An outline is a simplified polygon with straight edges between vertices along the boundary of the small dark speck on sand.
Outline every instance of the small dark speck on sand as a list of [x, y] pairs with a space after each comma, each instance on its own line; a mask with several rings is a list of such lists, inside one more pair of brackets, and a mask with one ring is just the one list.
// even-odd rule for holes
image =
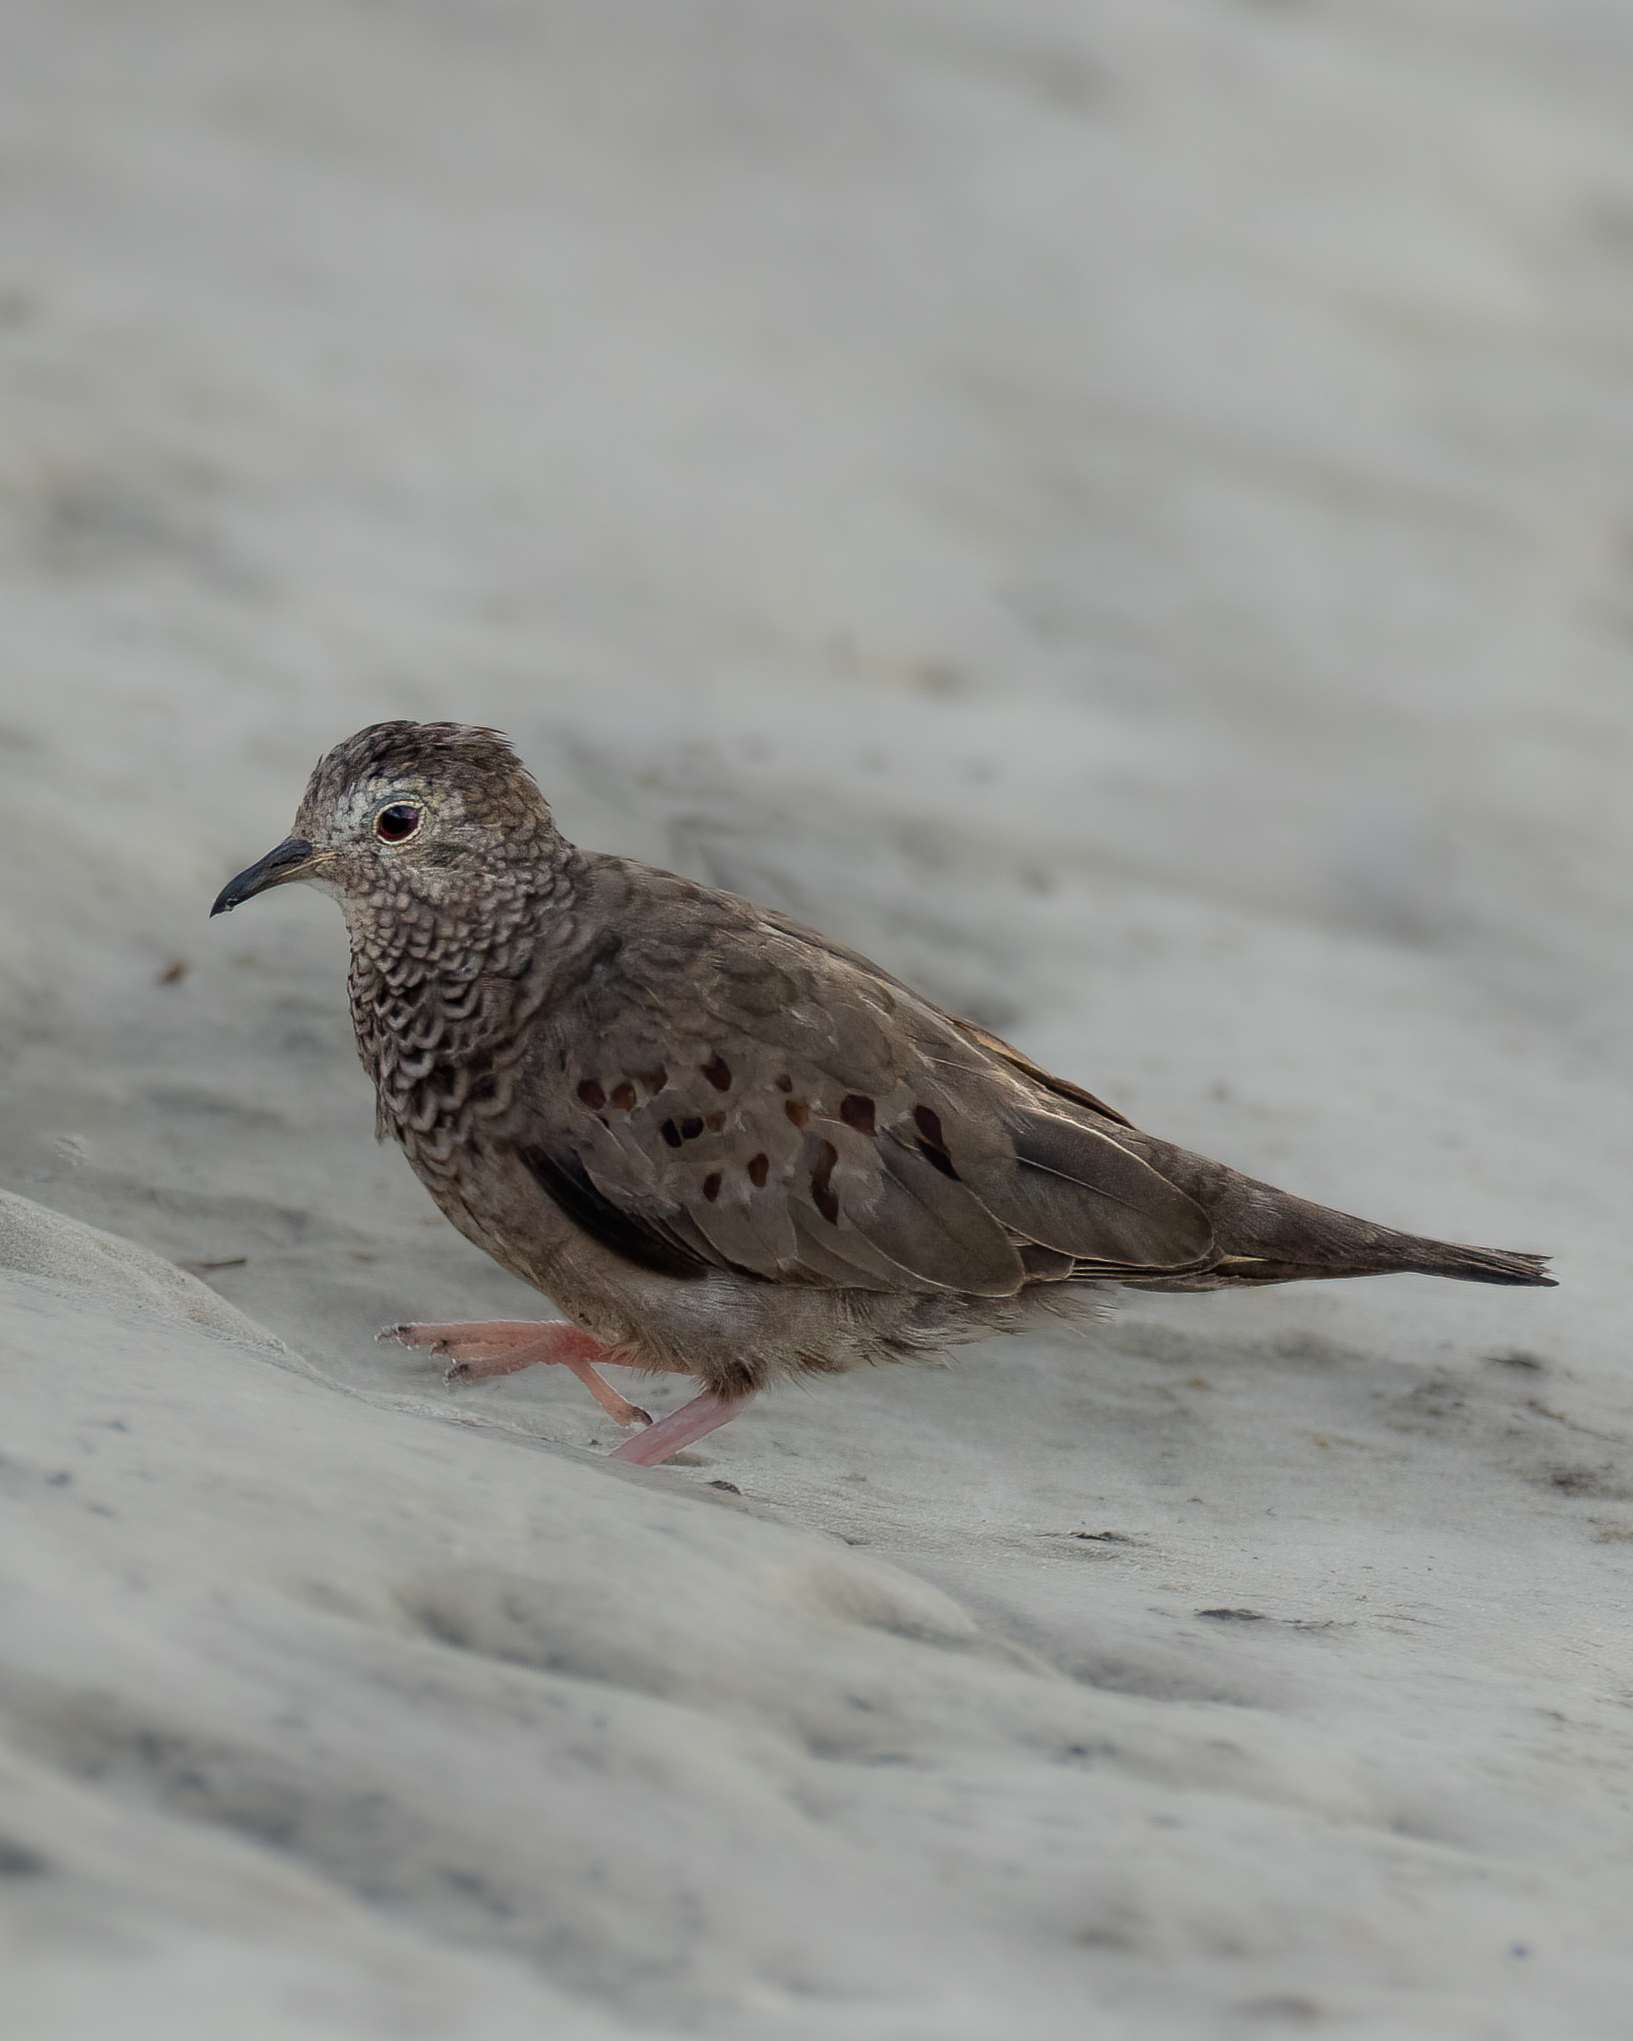
[[1322, 2019], [1322, 2008], [1316, 2001], [1300, 1994], [1284, 1994], [1243, 2002], [1234, 2010], [1251, 2018], [1299, 2024], [1312, 2024]]
[[1246, 1608], [1219, 1607], [1199, 1610], [1195, 1612], [1199, 1617], [1223, 1621], [1252, 1622], [1271, 1620], [1261, 1612]]

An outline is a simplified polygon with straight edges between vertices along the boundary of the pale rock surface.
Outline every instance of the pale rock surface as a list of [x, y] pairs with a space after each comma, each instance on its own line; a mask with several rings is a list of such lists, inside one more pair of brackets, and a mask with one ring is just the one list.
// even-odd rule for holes
[[[1633, 17], [1607, 0], [937, 0], [627, 0], [15, 1], [0, 20], [1, 1045], [0, 1480], [0, 2022], [26, 2038], [298, 2036], [1208, 2037], [1332, 2028], [1365, 2037], [1621, 2037], [1633, 1988], [1633, 1392], [1629, 1374], [1633, 822]], [[1485, 1291], [1412, 1279], [1218, 1299], [1132, 1299], [1091, 1340], [1030, 1340], [768, 1397], [671, 1473], [611, 1470], [601, 1414], [550, 1373], [452, 1395], [427, 1362], [372, 1343], [382, 1322], [538, 1308], [442, 1223], [372, 1124], [343, 1009], [344, 938], [328, 902], [288, 892], [206, 927], [219, 884], [282, 835], [316, 754], [383, 715], [451, 715], [508, 729], [577, 838], [688, 870], [811, 918], [1180, 1142], [1385, 1223], [1560, 1256], [1556, 1293]]]

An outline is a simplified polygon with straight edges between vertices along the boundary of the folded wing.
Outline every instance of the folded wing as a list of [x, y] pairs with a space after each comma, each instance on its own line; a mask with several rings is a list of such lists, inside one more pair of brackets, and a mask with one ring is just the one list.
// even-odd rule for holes
[[1202, 1207], [1111, 1136], [1121, 1121], [1070, 1092], [1041, 1090], [1024, 1058], [794, 930], [761, 922], [741, 935], [719, 930], [685, 975], [687, 999], [645, 981], [634, 946], [542, 1034], [507, 1129], [543, 1192], [616, 1255], [681, 1279], [716, 1267], [766, 1281], [883, 1291], [942, 1290], [1001, 1298], [1042, 1274], [1139, 1278], [1198, 1268], [1210, 1257], [1213, 1231]]

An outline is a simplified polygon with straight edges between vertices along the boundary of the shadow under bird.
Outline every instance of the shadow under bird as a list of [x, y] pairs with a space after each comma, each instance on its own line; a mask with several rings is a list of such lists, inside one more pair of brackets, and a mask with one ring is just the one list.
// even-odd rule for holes
[[[358, 732], [315, 768], [289, 838], [231, 881], [213, 904], [220, 914], [275, 886], [303, 880], [338, 900], [351, 936], [349, 994], [359, 1051], [377, 1089], [379, 1135], [393, 1136], [449, 1221], [508, 1270], [550, 1297], [571, 1321], [403, 1325], [386, 1335], [448, 1356], [451, 1380], [471, 1381], [539, 1364], [566, 1365], [633, 1436], [612, 1457], [653, 1465], [728, 1421], [769, 1379], [888, 1361], [1023, 1328], [1040, 1314], [1095, 1310], [1107, 1286], [1189, 1291], [1402, 1271], [1507, 1285], [1549, 1285], [1543, 1257], [1421, 1239], [1304, 1201], [1157, 1138], [979, 1026], [942, 1011], [864, 958], [783, 915], [646, 865], [577, 848], [561, 837], [533, 780], [498, 732], [446, 723], [389, 722]], [[691, 1375], [700, 1393], [656, 1424], [598, 1373], [603, 1365]]]

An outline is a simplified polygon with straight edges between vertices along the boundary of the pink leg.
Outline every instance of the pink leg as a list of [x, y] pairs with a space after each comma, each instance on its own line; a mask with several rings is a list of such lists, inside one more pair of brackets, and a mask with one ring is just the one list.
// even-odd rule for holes
[[622, 1397], [598, 1372], [595, 1362], [607, 1363], [611, 1351], [582, 1329], [565, 1322], [507, 1322], [497, 1321], [428, 1325], [409, 1324], [387, 1328], [378, 1336], [411, 1347], [426, 1348], [449, 1357], [452, 1363], [445, 1378], [450, 1384], [467, 1383], [516, 1372], [534, 1365], [563, 1365], [576, 1376], [615, 1421], [624, 1426], [652, 1426], [651, 1414]]
[[638, 1465], [655, 1465], [728, 1422], [744, 1408], [753, 1395], [729, 1399], [706, 1390], [615, 1450], [609, 1458]]

